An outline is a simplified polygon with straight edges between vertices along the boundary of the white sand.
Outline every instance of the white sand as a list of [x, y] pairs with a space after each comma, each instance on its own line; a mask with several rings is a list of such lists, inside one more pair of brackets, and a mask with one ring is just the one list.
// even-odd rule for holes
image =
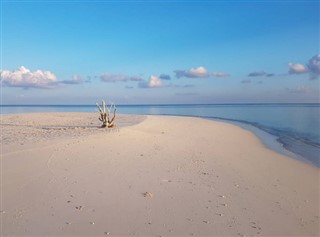
[[265, 148], [259, 140], [251, 133], [233, 125], [196, 118], [155, 116], [122, 115], [117, 118], [118, 128], [110, 130], [99, 128], [98, 114], [76, 113], [46, 113], [48, 114], [3, 115], [1, 123], [2, 142], [1, 165], [1, 236], [117, 236], [121, 235], [154, 236], [188, 236], [192, 235], [223, 236], [319, 236], [319, 169], [276, 153]]

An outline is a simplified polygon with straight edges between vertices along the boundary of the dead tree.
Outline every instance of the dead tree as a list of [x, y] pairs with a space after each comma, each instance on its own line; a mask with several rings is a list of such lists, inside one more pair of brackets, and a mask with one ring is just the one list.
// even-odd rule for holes
[[[100, 116], [99, 120], [103, 123], [101, 127], [104, 128], [111, 128], [115, 126], [116, 108], [115, 104], [111, 103], [109, 109], [105, 102], [106, 101], [102, 100], [102, 104], [100, 108], [100, 106], [97, 101], [96, 103], [97, 107], [98, 107], [100, 112]], [[110, 120], [110, 116], [113, 111], [113, 116]]]

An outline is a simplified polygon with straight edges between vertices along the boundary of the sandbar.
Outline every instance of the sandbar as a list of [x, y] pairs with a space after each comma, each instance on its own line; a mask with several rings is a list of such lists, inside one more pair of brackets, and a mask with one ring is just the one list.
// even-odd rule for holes
[[29, 114], [1, 115], [1, 236], [260, 236], [319, 236], [319, 168], [309, 165], [266, 148], [254, 134], [237, 126], [223, 122], [190, 117], [130, 115], [117, 115], [117, 127], [111, 129], [99, 128], [98, 114], [90, 113], [31, 113]]

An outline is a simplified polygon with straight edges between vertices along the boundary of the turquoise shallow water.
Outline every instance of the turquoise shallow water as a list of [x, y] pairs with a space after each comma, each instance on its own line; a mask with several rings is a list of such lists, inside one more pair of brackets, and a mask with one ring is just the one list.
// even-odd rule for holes
[[[211, 105], [119, 105], [117, 112], [124, 114], [143, 114], [166, 115], [193, 116], [214, 119], [220, 119], [234, 123], [238, 123], [255, 127], [274, 136], [279, 143], [286, 149], [302, 157], [312, 164], [320, 167], [320, 104], [213, 104]], [[95, 105], [14, 105], [2, 105], [0, 108], [2, 114], [22, 113], [33, 112], [97, 112]]]

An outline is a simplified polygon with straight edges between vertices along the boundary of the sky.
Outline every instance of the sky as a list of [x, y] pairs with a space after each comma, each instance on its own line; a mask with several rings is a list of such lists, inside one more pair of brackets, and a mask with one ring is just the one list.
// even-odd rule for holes
[[235, 103], [320, 103], [320, 52], [319, 48], [320, 36], [320, 1], [274, 1], [213, 1], [167, 0], [147, 1], [67, 0], [1, 0], [1, 104], [93, 104], [98, 100], [104, 99], [117, 104], [190, 104]]

